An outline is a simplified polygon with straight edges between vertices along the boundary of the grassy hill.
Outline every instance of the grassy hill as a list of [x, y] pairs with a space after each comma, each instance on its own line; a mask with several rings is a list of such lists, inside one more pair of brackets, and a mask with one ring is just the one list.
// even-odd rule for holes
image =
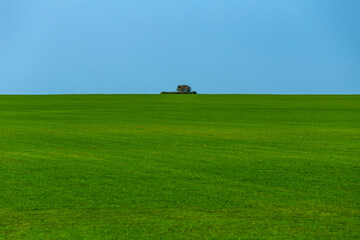
[[56, 96], [0, 96], [0, 238], [13, 239], [117, 239], [121, 238], [142, 239], [360, 239], [360, 96], [210, 95], [60, 95]]

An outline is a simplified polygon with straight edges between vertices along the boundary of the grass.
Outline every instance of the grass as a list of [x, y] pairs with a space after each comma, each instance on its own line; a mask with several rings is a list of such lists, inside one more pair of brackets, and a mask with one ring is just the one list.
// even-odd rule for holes
[[0, 239], [215, 239], [360, 239], [360, 95], [352, 96], [206, 95], [55, 95], [51, 96], [0, 96]]

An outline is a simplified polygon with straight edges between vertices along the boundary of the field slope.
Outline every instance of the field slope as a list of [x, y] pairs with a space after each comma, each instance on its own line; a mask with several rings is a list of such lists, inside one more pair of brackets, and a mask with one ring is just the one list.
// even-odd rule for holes
[[360, 96], [203, 95], [55, 95], [51, 96], [0, 96], [0, 239], [228, 239], [360, 239]]

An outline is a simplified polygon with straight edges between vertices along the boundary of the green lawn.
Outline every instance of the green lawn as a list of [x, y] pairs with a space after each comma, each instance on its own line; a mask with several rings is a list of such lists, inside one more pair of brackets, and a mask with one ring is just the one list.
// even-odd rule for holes
[[225, 95], [55, 95], [51, 96], [0, 96], [0, 239], [230, 239], [360, 239], [360, 95], [347, 96]]

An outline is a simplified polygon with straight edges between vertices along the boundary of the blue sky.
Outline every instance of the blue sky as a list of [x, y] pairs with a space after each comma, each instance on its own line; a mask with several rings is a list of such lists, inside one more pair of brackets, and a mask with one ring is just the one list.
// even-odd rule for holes
[[0, 5], [0, 94], [111, 93], [158, 93], [164, 90], [175, 90], [178, 84], [188, 84], [200, 93], [265, 93], [296, 94], [309, 93], [360, 94], [360, 1], [356, 0], [178, 0], [33, 0], [1, 0]]

